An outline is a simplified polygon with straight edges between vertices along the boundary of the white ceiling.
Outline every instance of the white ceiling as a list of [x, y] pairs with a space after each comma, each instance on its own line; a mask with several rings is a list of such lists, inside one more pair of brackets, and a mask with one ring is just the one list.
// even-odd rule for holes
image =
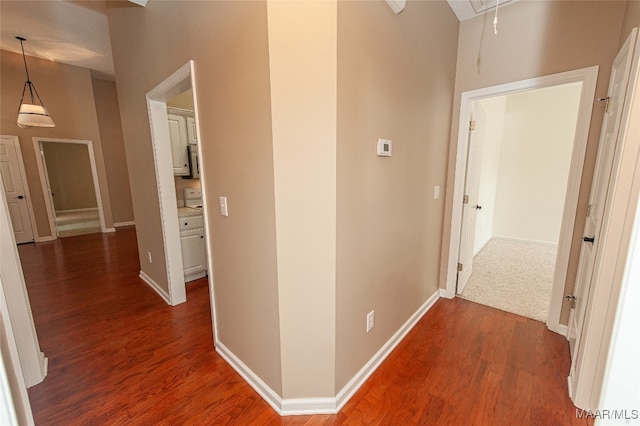
[[[91, 69], [97, 77], [114, 79], [114, 72], [105, 1], [84, 1], [66, 0], [14, 1], [0, 0], [0, 49], [20, 53], [20, 45], [15, 36], [26, 37], [25, 52], [28, 55]], [[466, 20], [487, 12], [495, 7], [496, 0], [446, 0], [460, 21]], [[519, 0], [500, 0], [500, 6], [514, 3]], [[145, 5], [148, 0], [129, 0], [133, 3]]]
[[2, 0], [0, 4], [0, 49], [20, 53], [20, 43], [14, 36], [22, 36], [28, 40], [24, 43], [25, 54], [50, 60], [92, 69], [96, 76], [113, 79], [114, 71], [106, 11], [106, 4], [102, 1], [64, 1], [58, 0], [46, 1], [10, 1]]
[[[495, 10], [497, 0], [447, 0], [449, 5], [456, 15], [459, 21], [465, 21], [467, 20]], [[498, 8], [510, 5], [520, 0], [499, 0]]]

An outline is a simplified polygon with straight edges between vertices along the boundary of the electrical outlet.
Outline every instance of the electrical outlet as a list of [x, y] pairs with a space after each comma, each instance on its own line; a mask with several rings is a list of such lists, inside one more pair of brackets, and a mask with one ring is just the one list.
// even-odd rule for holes
[[148, 252], [148, 257], [149, 263], [153, 263], [152, 254], [149, 250]]
[[371, 331], [372, 328], [373, 330], [375, 323], [375, 311], [372, 310], [372, 311], [367, 314], [366, 327], [366, 329], [367, 333]]

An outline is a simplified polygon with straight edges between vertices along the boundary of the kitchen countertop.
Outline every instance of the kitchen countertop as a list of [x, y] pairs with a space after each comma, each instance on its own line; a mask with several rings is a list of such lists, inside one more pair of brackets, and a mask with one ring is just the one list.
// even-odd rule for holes
[[202, 214], [202, 209], [200, 208], [184, 207], [179, 207], [178, 210], [178, 217], [181, 218], [199, 216], [203, 215]]

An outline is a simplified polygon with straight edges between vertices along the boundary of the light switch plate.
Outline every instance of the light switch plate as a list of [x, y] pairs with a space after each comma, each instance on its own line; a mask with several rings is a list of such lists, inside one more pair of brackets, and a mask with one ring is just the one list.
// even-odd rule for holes
[[391, 140], [383, 139], [378, 139], [377, 144], [377, 155], [380, 156], [390, 157], [392, 154], [392, 142]]
[[228, 216], [227, 197], [219, 197], [220, 213], [223, 216]]

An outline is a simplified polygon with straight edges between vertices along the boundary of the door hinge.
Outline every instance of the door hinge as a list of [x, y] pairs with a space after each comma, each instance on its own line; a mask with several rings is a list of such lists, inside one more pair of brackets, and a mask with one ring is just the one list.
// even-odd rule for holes
[[464, 195], [463, 200], [463, 204], [468, 204], [469, 202], [469, 195]]
[[469, 129], [470, 131], [474, 131], [476, 127], [476, 121], [472, 120], [471, 120], [469, 125]]
[[457, 266], [457, 271], [460, 272], [463, 270], [463, 265], [462, 263], [458, 263]]

